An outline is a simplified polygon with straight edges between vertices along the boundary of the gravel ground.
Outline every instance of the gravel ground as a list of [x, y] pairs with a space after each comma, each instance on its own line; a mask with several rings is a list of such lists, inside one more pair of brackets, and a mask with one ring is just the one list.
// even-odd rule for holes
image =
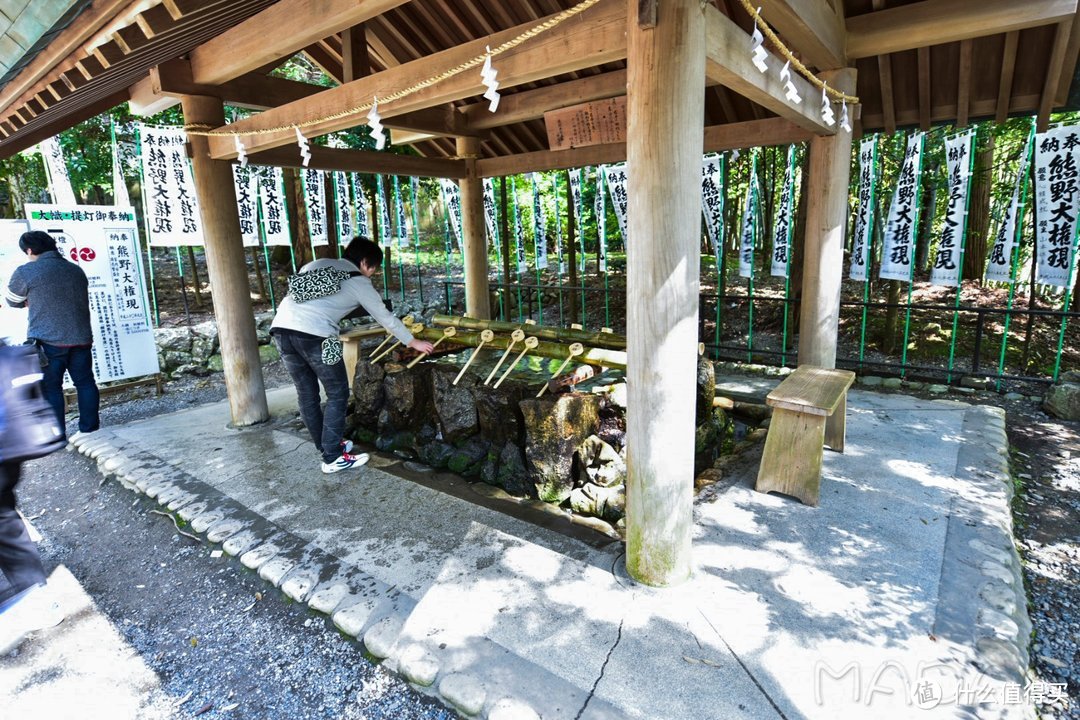
[[1077, 590], [1080, 585], [1080, 423], [1057, 421], [1028, 405], [1017, 409], [1010, 408], [1007, 416], [1014, 478], [1017, 486], [1014, 513], [1017, 541], [1024, 563], [1025, 580], [1029, 594], [1029, 608], [1034, 628], [1032, 651], [1035, 675], [1044, 686], [1065, 684], [1067, 697], [1037, 702], [1043, 719], [1080, 720], [1080, 594]]
[[[156, 503], [110, 482], [103, 485], [95, 463], [77, 453], [63, 451], [26, 465], [19, 495], [20, 507], [44, 536], [40, 549], [48, 571], [60, 563], [68, 568], [132, 647], [161, 679], [163, 692], [175, 701], [187, 698], [173, 713], [174, 717], [253, 719], [345, 718], [358, 720], [447, 719], [455, 714], [412, 690], [402, 680], [365, 660], [360, 644], [340, 634], [325, 617], [295, 604], [229, 556], [211, 557], [211, 547], [178, 535], [170, 519], [151, 513]], [[220, 374], [206, 378], [190, 378], [168, 383], [164, 396], [156, 397], [151, 389], [138, 389], [103, 399], [102, 425], [113, 425], [224, 398], [224, 385]], [[288, 381], [278, 363], [265, 369], [268, 387]]]

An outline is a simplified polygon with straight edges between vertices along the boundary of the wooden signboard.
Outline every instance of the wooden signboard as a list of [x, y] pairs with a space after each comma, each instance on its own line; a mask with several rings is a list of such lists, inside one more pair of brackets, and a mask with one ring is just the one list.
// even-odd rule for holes
[[544, 115], [550, 150], [562, 150], [593, 145], [625, 142], [627, 122], [626, 109], [626, 96], [591, 102], [548, 112]]

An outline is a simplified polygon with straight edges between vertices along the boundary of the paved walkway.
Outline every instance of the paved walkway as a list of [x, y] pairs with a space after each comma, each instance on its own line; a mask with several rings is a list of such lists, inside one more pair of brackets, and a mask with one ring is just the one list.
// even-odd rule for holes
[[166, 415], [76, 438], [77, 450], [97, 458], [103, 472], [156, 499], [289, 596], [325, 614], [390, 667], [467, 715], [489, 718], [639, 718], [1034, 717], [1030, 707], [1014, 698], [1024, 680], [1029, 632], [1018, 559], [1012, 544], [1004, 416], [998, 409], [853, 390], [849, 395], [847, 451], [825, 454], [820, 508], [752, 491], [761, 446], [727, 463], [722, 482], [700, 493], [695, 507], [694, 578], [676, 589], [656, 590], [637, 585], [625, 575], [621, 543], [569, 522], [565, 516], [476, 493], [468, 483], [381, 455], [358, 472], [321, 475], [318, 456], [299, 426], [291, 387], [269, 392], [272, 421], [255, 428], [229, 429], [225, 402]]

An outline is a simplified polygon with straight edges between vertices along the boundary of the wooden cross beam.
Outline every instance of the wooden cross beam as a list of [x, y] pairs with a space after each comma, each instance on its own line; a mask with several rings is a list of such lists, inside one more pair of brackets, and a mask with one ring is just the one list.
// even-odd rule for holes
[[845, 30], [843, 17], [825, 0], [757, 0], [761, 7], [761, 16], [783, 39], [793, 51], [799, 53], [804, 63], [822, 70], [842, 68], [848, 65], [845, 47]]

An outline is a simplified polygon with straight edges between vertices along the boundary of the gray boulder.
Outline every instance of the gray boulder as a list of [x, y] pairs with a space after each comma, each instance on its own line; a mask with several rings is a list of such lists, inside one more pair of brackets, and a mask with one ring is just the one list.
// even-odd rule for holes
[[568, 498], [573, 487], [572, 467], [574, 454], [587, 437], [596, 433], [599, 423], [599, 400], [596, 396], [578, 393], [565, 393], [555, 397], [533, 398], [521, 401], [520, 406], [524, 416], [526, 437], [526, 460], [530, 481], [534, 483], [539, 499], [548, 502], [561, 503]]
[[1052, 386], [1045, 396], [1043, 402], [1043, 408], [1047, 413], [1064, 420], [1080, 420], [1080, 381], [1072, 381], [1065, 379], [1074, 373], [1066, 373], [1062, 378], [1062, 382]]

